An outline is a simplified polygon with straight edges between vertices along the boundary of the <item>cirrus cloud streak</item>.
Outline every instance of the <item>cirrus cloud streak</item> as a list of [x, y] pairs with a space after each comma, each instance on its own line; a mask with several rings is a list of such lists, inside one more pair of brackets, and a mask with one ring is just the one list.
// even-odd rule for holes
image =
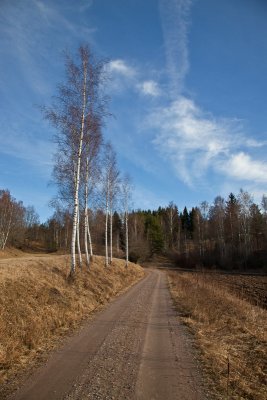
[[156, 109], [148, 118], [146, 122], [147, 126], [156, 130], [156, 135], [153, 141], [154, 145], [164, 158], [168, 158], [172, 164], [175, 171], [179, 178], [185, 183], [190, 186], [195, 185], [198, 180], [205, 179], [207, 173], [211, 171], [222, 174], [235, 180], [246, 181], [267, 182], [267, 162], [253, 159], [248, 152], [251, 147], [260, 147], [266, 144], [246, 137], [242, 132], [242, 125], [240, 121], [235, 119], [218, 119], [200, 109], [193, 101], [181, 95], [177, 100], [173, 102], [167, 107]]

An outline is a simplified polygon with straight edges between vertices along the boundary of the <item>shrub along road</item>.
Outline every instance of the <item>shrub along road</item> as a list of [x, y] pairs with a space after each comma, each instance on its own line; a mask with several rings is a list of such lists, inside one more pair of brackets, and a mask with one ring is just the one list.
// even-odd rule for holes
[[173, 307], [167, 284], [166, 273], [158, 270], [150, 270], [146, 277], [125, 293], [114, 300], [102, 311], [96, 314], [93, 320], [89, 322], [78, 334], [69, 338], [63, 347], [55, 352], [44, 366], [39, 369], [10, 399], [15, 400], [52, 400], [63, 399], [67, 400], [80, 399], [165, 399], [175, 399], [188, 400], [208, 398], [203, 393], [200, 375], [194, 358], [190, 340], [187, 335], [184, 326], [179, 324], [176, 312]]

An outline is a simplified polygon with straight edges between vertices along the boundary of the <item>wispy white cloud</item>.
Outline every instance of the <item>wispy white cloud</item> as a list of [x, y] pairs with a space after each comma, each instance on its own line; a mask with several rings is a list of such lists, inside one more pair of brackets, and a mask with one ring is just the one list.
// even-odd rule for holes
[[264, 146], [267, 145], [267, 140], [256, 140], [252, 138], [246, 138], [245, 141], [246, 146], [248, 147], [255, 148], [259, 148]]
[[225, 128], [223, 123], [219, 124], [217, 121], [207, 118], [195, 104], [193, 101], [181, 96], [178, 100], [175, 101], [168, 107], [157, 109], [150, 115], [147, 121], [148, 125], [152, 128], [156, 128], [157, 132], [154, 140], [154, 144], [164, 157], [167, 157], [171, 161], [178, 176], [187, 184], [191, 186], [196, 174], [199, 178], [208, 167], [213, 158], [220, 153], [226, 152], [229, 146], [230, 137], [225, 137]]
[[111, 73], [114, 73], [122, 75], [128, 78], [133, 78], [136, 74], [136, 72], [134, 68], [130, 66], [127, 62], [121, 59], [116, 59], [111, 61], [110, 62], [108, 66], [108, 67]]
[[[81, 13], [85, 12], [92, 6], [93, 0], [78, 0], [73, 4], [64, 3], [59, 7], [53, 1], [33, 0], [27, 0], [30, 2], [39, 10], [39, 15], [37, 15], [37, 18], [41, 17], [45, 21], [48, 26], [55, 31], [60, 31], [65, 33], [65, 37], [70, 34], [76, 38], [85, 39], [84, 32], [91, 33], [95, 32], [95, 28], [93, 27], [88, 28], [88, 26], [83, 24], [80, 18], [76, 23], [75, 16], [76, 12]], [[60, 39], [65, 38], [63, 33]]]
[[115, 94], [119, 94], [123, 93], [128, 90], [132, 90], [135, 88], [138, 75], [137, 69], [125, 60], [121, 59], [114, 59], [109, 62], [106, 67], [107, 76], [111, 77], [110, 78], [109, 83], [106, 89], [112, 93], [112, 97]]
[[183, 89], [185, 78], [189, 70], [188, 39], [188, 31], [190, 12], [192, 4], [192, 0], [160, 0], [159, 7], [161, 18], [165, 49], [167, 70], [170, 80], [170, 85], [169, 89], [173, 96], [180, 94]]
[[151, 113], [147, 120], [148, 127], [155, 129], [157, 133], [153, 141], [154, 144], [163, 157], [170, 160], [176, 173], [180, 179], [190, 186], [195, 185], [197, 180], [205, 178], [206, 173], [210, 170], [221, 173], [234, 179], [247, 180], [255, 180], [259, 182], [267, 182], [267, 164], [264, 162], [255, 161], [247, 154], [239, 150], [242, 148], [249, 148], [252, 143], [254, 147], [263, 146], [266, 142], [257, 142], [255, 139], [251, 140], [242, 134], [242, 126], [239, 120], [231, 119], [216, 119], [212, 115], [205, 113], [195, 104], [193, 100], [181, 96], [169, 106], [158, 109]]
[[155, 80], [151, 79], [144, 79], [145, 76], [147, 76], [147, 71], [142, 70], [142, 68], [138, 68], [132, 65], [125, 60], [121, 59], [114, 59], [109, 62], [107, 66], [107, 73], [111, 78], [110, 85], [112, 90], [121, 93], [124, 89], [128, 90], [130, 89], [136, 91], [141, 94], [146, 96], [155, 97], [155, 98], [161, 96], [162, 92], [159, 85]]
[[[12, 122], [7, 126], [3, 126], [6, 135], [1, 135], [1, 143], [0, 154], [8, 155], [15, 158], [25, 161], [29, 166], [39, 172], [43, 176], [50, 177], [53, 163], [52, 157], [55, 152], [55, 147], [51, 139], [50, 141], [45, 138], [39, 137], [34, 131], [30, 134], [23, 131], [23, 125], [16, 122]], [[38, 126], [36, 124], [36, 131], [38, 130]]]
[[91, 8], [93, 4], [93, 0], [80, 0], [79, 11], [82, 13], [86, 11], [90, 8]]
[[225, 174], [235, 179], [245, 181], [249, 181], [257, 183], [267, 183], [267, 161], [253, 160], [251, 156], [243, 151], [237, 153], [230, 156], [229, 159], [222, 163], [219, 163], [218, 168]]
[[147, 95], [154, 97], [156, 97], [160, 96], [161, 92], [161, 91], [157, 82], [152, 80], [147, 80], [149, 81], [145, 81], [137, 85], [137, 87], [142, 94]]
[[[169, 91], [175, 99], [182, 91], [186, 75], [189, 69], [189, 59], [188, 54], [187, 41], [189, 18], [192, 0], [159, 0], [159, 8], [161, 17], [167, 68], [167, 72], [169, 77]], [[113, 86], [120, 91], [124, 88], [135, 87], [139, 93], [153, 97], [159, 97], [162, 93], [159, 85], [156, 80], [147, 77], [147, 71], [142, 71], [142, 67], [138, 69], [122, 59], [116, 59], [109, 62], [108, 69], [112, 76], [113, 82]], [[118, 78], [124, 78], [124, 82], [118, 82]]]
[[251, 155], [252, 150], [265, 146], [267, 142], [248, 137], [244, 132], [241, 121], [235, 118], [216, 118], [210, 113], [205, 112], [192, 98], [184, 95], [186, 78], [190, 68], [188, 45], [188, 35], [190, 23], [190, 13], [194, 0], [160, 0], [160, 11], [163, 33], [166, 58], [166, 71], [168, 75], [171, 100], [169, 104], [158, 108], [149, 115], [147, 121], [148, 126], [156, 131], [153, 143], [159, 152], [173, 167], [177, 175], [183, 182], [192, 187], [205, 182], [211, 172], [217, 174], [223, 186], [230, 181], [235, 185], [238, 181], [241, 187], [242, 182], [262, 184], [267, 182], [267, 162]]
[[[95, 27], [89, 28], [77, 17], [80, 16], [79, 7], [87, 7], [88, 3], [83, 0], [79, 0], [70, 7], [59, 6], [56, 2], [37, 0], [26, 0], [22, 2], [6, 2], [0, 9], [0, 17], [1, 21], [0, 30], [3, 45], [1, 46], [0, 55], [3, 56], [3, 65], [11, 60], [18, 69], [27, 85], [39, 95], [45, 95], [51, 92], [47, 69], [54, 76], [58, 60], [60, 56], [60, 52], [76, 43], [77, 39], [81, 41], [91, 39]], [[51, 45], [53, 41], [53, 37], [56, 37], [57, 46], [53, 48]]]

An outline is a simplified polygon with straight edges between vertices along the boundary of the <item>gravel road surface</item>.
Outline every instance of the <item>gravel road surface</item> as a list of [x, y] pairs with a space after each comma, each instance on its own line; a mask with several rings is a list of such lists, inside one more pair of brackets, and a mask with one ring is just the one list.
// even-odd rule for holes
[[173, 400], [178, 399], [182, 400], [205, 399], [201, 386], [201, 381], [190, 343], [184, 327], [180, 325], [168, 290], [165, 272], [157, 270], [150, 270], [147, 276], [124, 294], [112, 301], [104, 310], [100, 312], [77, 334], [69, 338], [63, 347], [54, 353], [45, 365], [38, 369], [31, 377], [10, 399], [15, 400], [45, 400], [122, 399], [151, 400], [156, 399]]

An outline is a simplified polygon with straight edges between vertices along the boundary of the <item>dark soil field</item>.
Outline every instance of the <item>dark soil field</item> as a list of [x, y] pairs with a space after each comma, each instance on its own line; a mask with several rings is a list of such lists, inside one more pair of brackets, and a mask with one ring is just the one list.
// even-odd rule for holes
[[247, 300], [254, 305], [267, 309], [267, 276], [263, 276], [259, 275], [255, 276], [249, 275], [238, 275], [220, 274], [216, 274], [216, 278], [217, 284], [221, 285], [226, 288], [232, 293], [243, 299]]

